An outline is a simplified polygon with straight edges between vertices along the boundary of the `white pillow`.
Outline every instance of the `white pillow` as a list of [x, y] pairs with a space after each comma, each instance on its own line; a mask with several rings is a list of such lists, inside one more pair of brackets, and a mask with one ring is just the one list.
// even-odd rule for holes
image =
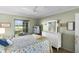
[[14, 44], [13, 43], [11, 40], [7, 39], [8, 44], [10, 45]]

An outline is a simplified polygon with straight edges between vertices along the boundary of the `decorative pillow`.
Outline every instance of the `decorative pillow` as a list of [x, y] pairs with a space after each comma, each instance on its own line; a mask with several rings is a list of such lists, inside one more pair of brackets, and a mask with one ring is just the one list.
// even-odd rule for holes
[[7, 39], [8, 44], [10, 45], [14, 44], [13, 43], [11, 40]]

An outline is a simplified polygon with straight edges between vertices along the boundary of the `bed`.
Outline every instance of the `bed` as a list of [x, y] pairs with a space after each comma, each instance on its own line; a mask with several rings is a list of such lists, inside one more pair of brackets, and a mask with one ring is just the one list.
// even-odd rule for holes
[[5, 53], [48, 53], [52, 52], [50, 41], [48, 40], [44, 37], [37, 35], [26, 35], [24, 36], [16, 37], [12, 39], [13, 44], [9, 46], [8, 45], [5, 49]]

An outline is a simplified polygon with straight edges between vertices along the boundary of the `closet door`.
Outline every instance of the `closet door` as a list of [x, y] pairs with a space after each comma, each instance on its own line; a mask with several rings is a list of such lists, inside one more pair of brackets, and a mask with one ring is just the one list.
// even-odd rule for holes
[[75, 52], [79, 53], [79, 14], [76, 14], [75, 17]]

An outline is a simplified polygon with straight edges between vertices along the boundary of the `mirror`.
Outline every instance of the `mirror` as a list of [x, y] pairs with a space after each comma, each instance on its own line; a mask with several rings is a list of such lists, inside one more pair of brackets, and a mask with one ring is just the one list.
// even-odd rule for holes
[[57, 25], [57, 20], [50, 20], [52, 21], [47, 21], [47, 22], [43, 24], [43, 31], [53, 32], [57, 32], [57, 27], [58, 23]]

